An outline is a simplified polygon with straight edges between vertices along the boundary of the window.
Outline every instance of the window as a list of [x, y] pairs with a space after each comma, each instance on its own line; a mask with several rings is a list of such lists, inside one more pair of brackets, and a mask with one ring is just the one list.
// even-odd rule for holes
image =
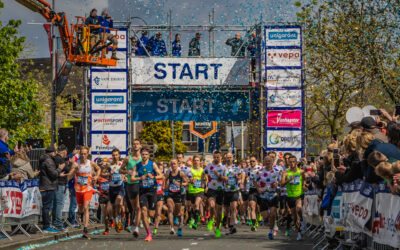
[[185, 124], [183, 125], [182, 140], [184, 142], [197, 142], [197, 136], [194, 135], [190, 133], [190, 126], [189, 124]]

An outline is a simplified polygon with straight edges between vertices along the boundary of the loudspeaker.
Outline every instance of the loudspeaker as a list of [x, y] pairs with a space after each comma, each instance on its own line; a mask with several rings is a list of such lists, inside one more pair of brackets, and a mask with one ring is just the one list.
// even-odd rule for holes
[[59, 128], [58, 131], [58, 145], [64, 144], [67, 147], [68, 153], [72, 153], [73, 150], [77, 144], [77, 131], [75, 127], [71, 128]]

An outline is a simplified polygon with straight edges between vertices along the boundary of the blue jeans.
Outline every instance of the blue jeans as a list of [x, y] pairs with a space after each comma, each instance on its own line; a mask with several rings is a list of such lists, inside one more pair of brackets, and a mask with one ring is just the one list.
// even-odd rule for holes
[[52, 219], [53, 223], [52, 223], [54, 227], [59, 228], [63, 227], [62, 213], [63, 205], [64, 207], [65, 191], [66, 187], [64, 184], [63, 186], [59, 185], [58, 188], [58, 189], [55, 193], [55, 197], [52, 212]]
[[42, 213], [43, 225], [43, 229], [48, 229], [46, 228], [50, 227], [50, 212], [52, 208], [53, 203], [55, 198], [55, 192], [57, 192], [53, 190], [50, 190], [46, 191], [41, 191], [42, 201]]
[[74, 188], [70, 188], [69, 191], [70, 191], [70, 195], [69, 200], [70, 198], [69, 214], [68, 219], [71, 224], [76, 224], [75, 215], [75, 211], [77, 207], [77, 203], [75, 194], [75, 190]]

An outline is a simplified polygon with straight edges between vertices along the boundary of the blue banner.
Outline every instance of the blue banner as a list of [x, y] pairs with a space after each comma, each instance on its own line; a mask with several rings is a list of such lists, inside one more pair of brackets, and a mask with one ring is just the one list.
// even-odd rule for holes
[[246, 121], [249, 117], [249, 92], [231, 92], [227, 91], [187, 92], [161, 91], [163, 92], [132, 92], [133, 121], [160, 121], [164, 120], [181, 121]]

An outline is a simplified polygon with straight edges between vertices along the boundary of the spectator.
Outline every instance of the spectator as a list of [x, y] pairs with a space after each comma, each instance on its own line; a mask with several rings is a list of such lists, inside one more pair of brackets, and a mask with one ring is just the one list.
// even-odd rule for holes
[[189, 44], [189, 47], [188, 56], [200, 56], [201, 54], [200, 45], [200, 41], [201, 35], [200, 33], [196, 33], [195, 38], [193, 38]]
[[361, 121], [360, 125], [361, 125], [364, 131], [367, 132], [371, 133], [375, 138], [376, 140], [387, 143], [388, 141], [388, 139], [381, 131], [377, 126], [377, 124], [373, 117], [364, 117]]
[[180, 34], [176, 34], [175, 37], [175, 39], [172, 44], [172, 55], [177, 57], [181, 57], [181, 44], [180, 42], [181, 38]]
[[134, 56], [138, 56], [138, 50], [137, 41], [136, 37], [131, 37], [131, 55]]
[[[77, 208], [77, 202], [76, 198], [74, 184], [75, 186], [75, 178], [73, 178], [69, 181], [68, 181], [67, 185], [69, 192], [69, 197], [68, 197], [70, 201], [69, 209], [68, 220], [72, 226], [72, 227], [76, 228], [80, 228], [81, 227], [77, 225], [75, 216], [75, 212]], [[66, 164], [70, 169], [72, 166], [72, 165], [75, 161], [75, 157], [73, 154], [69, 154], [68, 156], [68, 160]]]
[[164, 41], [162, 38], [162, 34], [159, 32], [158, 32], [154, 35], [156, 36], [151, 37], [148, 43], [147, 47], [148, 51], [151, 51], [151, 55], [154, 56], [165, 56], [167, 55], [166, 46]]
[[[97, 27], [93, 27], [92, 25], [100, 26], [100, 22], [99, 19], [97, 15], [97, 11], [96, 9], [92, 9], [89, 16], [85, 19], [85, 23], [89, 28], [90, 26], [90, 50], [92, 49], [94, 45], [98, 42], [100, 38], [99, 33], [99, 28]], [[97, 56], [98, 56], [99, 53], [98, 52], [94, 54]]]
[[[108, 12], [107, 10], [103, 10], [101, 16], [98, 17], [99, 22], [102, 27], [105, 27], [105, 39], [112, 42], [113, 45], [112, 50], [112, 54], [111, 59], [118, 60], [119, 60], [116, 55], [117, 48], [118, 44], [118, 41], [116, 37], [112, 34], [111, 34], [109, 29], [106, 28], [112, 28], [113, 28], [113, 20], [111, 16], [108, 16]], [[103, 35], [103, 29], [99, 29], [100, 35]]]
[[387, 132], [386, 134], [390, 143], [397, 147], [399, 150], [400, 148], [400, 124], [398, 123], [393, 122], [389, 122], [387, 128]]
[[240, 33], [236, 33], [234, 38], [231, 38], [226, 41], [226, 45], [231, 46], [231, 56], [240, 57], [244, 57], [247, 44], [244, 41], [241, 37]]
[[66, 164], [62, 164], [57, 167], [54, 158], [56, 154], [55, 146], [51, 146], [46, 149], [46, 153], [41, 156], [39, 160], [39, 167], [40, 171], [39, 178], [39, 188], [41, 193], [42, 199], [42, 207], [43, 229], [44, 232], [57, 233], [58, 231], [50, 226], [50, 211], [52, 207], [55, 198], [55, 194], [58, 186], [58, 182], [57, 181], [65, 165]]
[[11, 164], [12, 168], [11, 169], [11, 173], [20, 174], [20, 177], [22, 177], [18, 179], [22, 182], [25, 180], [29, 179], [33, 179], [38, 173], [39, 172], [34, 172], [30, 163], [30, 160], [26, 153], [22, 151], [17, 151], [19, 152], [15, 153], [11, 159]]
[[7, 142], [9, 138], [8, 132], [5, 128], [1, 128], [0, 131], [0, 179], [7, 178], [11, 170], [10, 167], [10, 157], [15, 154], [14, 153], [18, 151], [18, 147], [16, 146], [14, 150], [9, 150], [9, 146], [8, 146]]
[[250, 57], [254, 58], [256, 56], [257, 50], [256, 51], [257, 47], [257, 36], [255, 32], [254, 31], [251, 35], [251, 39], [250, 37], [247, 48], [249, 52], [250, 56]]
[[[52, 213], [53, 225], [58, 231], [66, 232], [67, 230], [63, 225], [62, 214], [62, 210], [64, 206], [64, 201], [66, 192], [67, 178], [66, 176], [58, 176], [58, 188], [55, 194], [55, 198]], [[58, 151], [54, 159], [56, 166], [65, 165], [61, 173], [67, 174], [70, 171], [71, 167], [67, 162], [68, 161], [67, 156], [67, 149], [65, 145], [61, 145], [58, 147]]]
[[143, 29], [141, 38], [137, 41], [137, 48], [138, 46], [137, 54], [140, 56], [150, 56], [149, 52], [146, 50], [146, 46], [147, 48], [149, 42], [149, 38], [147, 36], [147, 31], [144, 30]]

